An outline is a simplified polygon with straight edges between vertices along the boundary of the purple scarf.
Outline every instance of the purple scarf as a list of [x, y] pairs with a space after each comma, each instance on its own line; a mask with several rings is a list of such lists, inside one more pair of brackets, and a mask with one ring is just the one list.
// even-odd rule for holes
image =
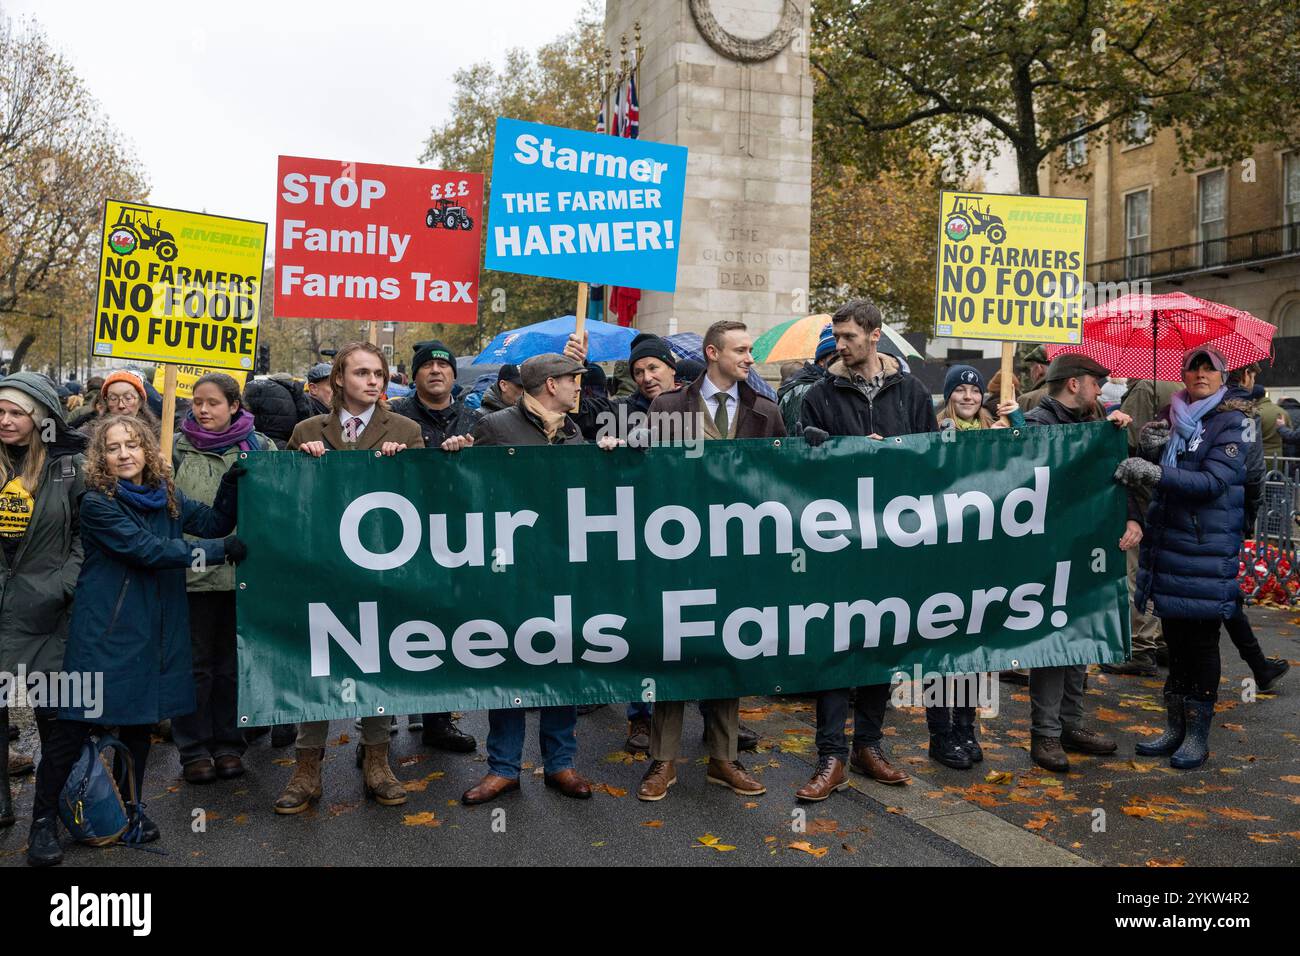
[[192, 411], [188, 412], [182, 423], [181, 428], [197, 451], [223, 453], [236, 445], [241, 451], [256, 450], [252, 440], [254, 429], [254, 416], [245, 409], [241, 408], [231, 421], [226, 430], [219, 432], [206, 431], [195, 419]]

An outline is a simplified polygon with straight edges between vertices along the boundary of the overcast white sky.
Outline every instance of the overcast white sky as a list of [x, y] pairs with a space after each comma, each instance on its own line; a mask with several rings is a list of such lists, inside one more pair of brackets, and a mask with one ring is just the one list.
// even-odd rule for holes
[[415, 166], [431, 126], [448, 118], [455, 70], [486, 58], [499, 67], [509, 47], [535, 48], [570, 28], [584, 0], [475, 0], [408, 2], [404, 0], [267, 0], [90, 2], [86, 0], [0, 0], [0, 11], [16, 19], [33, 17], [42, 24], [52, 44], [67, 56], [119, 131], [134, 147], [152, 183], [152, 203], [274, 223], [276, 158], [280, 154]]

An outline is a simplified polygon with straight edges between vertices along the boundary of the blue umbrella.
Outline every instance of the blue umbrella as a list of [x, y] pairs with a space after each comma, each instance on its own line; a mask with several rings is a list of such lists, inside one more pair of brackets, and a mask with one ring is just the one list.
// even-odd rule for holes
[[[575, 316], [569, 315], [498, 334], [472, 364], [518, 364], [533, 356], [549, 352], [562, 353], [569, 335], [575, 331]], [[626, 359], [630, 352], [630, 344], [637, 330], [605, 322], [588, 320], [585, 326], [588, 336], [588, 361], [599, 362]]]
[[[707, 364], [703, 352], [702, 336], [694, 332], [683, 332], [665, 337], [673, 351], [683, 358]], [[777, 394], [755, 369], [751, 367], [747, 382], [754, 391], [772, 401], [777, 401]]]

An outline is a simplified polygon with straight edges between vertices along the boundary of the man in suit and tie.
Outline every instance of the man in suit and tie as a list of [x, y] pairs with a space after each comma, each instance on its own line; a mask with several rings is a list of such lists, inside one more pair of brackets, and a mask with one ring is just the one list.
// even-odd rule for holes
[[[385, 354], [374, 344], [357, 342], [344, 346], [335, 356], [330, 375], [332, 411], [302, 421], [295, 427], [286, 449], [299, 450], [318, 458], [330, 451], [377, 451], [389, 457], [408, 448], [424, 448], [420, 425], [386, 408], [381, 402], [390, 374]], [[297, 814], [321, 797], [321, 763], [328, 732], [328, 720], [300, 723], [296, 745], [296, 767], [293, 777], [274, 805], [278, 814]], [[388, 763], [390, 716], [369, 716], [362, 719], [360, 754], [366, 793], [382, 805], [404, 804], [408, 796]]]
[[[723, 440], [739, 438], [780, 438], [787, 433], [778, 405], [755, 392], [746, 382], [753, 363], [752, 339], [743, 322], [719, 320], [709, 327], [702, 342], [707, 365], [705, 372], [692, 383], [655, 397], [649, 409], [652, 428], [660, 444], [691, 439], [703, 433], [704, 440]], [[765, 788], [738, 761], [739, 699], [711, 700], [703, 710], [709, 758], [706, 774], [707, 782], [731, 788], [737, 794], [751, 796], [765, 793]], [[684, 701], [655, 701], [650, 734], [650, 765], [637, 791], [640, 800], [659, 801], [676, 781], [676, 761], [679, 754], [685, 705]]]

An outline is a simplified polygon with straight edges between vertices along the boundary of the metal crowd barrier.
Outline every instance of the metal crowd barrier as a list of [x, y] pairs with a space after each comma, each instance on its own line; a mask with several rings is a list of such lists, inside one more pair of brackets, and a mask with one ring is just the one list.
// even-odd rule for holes
[[1300, 561], [1296, 555], [1300, 544], [1300, 528], [1296, 522], [1300, 507], [1300, 459], [1276, 456], [1269, 460], [1262, 499], [1254, 527], [1248, 532], [1249, 548], [1244, 541], [1241, 556], [1243, 570], [1239, 582], [1246, 604], [1265, 602], [1271, 604], [1300, 605]]

